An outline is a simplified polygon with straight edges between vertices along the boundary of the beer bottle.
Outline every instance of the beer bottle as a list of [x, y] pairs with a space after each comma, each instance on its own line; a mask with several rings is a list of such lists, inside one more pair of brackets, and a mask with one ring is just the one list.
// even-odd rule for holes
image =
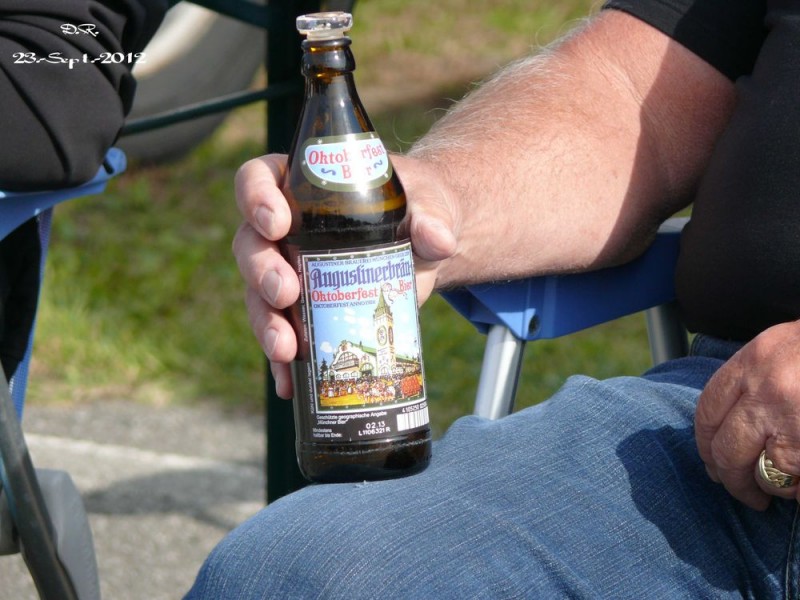
[[302, 68], [305, 81], [304, 104], [290, 154], [283, 190], [292, 212], [292, 226], [280, 249], [299, 277], [301, 292], [299, 301], [288, 311], [298, 339], [298, 354], [292, 365], [297, 458], [302, 474], [313, 482], [341, 482], [395, 478], [423, 470], [431, 459], [431, 436], [424, 378], [415, 282], [410, 241], [398, 237], [398, 226], [406, 213], [404, 190], [356, 92], [353, 74], [355, 62], [346, 33], [353, 23], [350, 13], [328, 12], [297, 17], [297, 30], [304, 34]]

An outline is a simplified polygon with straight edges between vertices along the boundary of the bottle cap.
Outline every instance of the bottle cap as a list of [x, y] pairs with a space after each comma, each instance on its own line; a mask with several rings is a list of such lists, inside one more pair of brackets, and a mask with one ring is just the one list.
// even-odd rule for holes
[[309, 40], [324, 40], [341, 38], [352, 27], [353, 19], [351, 13], [337, 11], [307, 14], [297, 17], [296, 22], [296, 27], [300, 33], [307, 36]]

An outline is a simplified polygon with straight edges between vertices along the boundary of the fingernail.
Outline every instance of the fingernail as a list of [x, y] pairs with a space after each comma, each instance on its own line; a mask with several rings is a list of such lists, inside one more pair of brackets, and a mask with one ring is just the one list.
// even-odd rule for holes
[[276, 347], [279, 340], [279, 335], [278, 331], [273, 328], [266, 328], [264, 335], [264, 349], [267, 357], [271, 357], [274, 352]]
[[262, 287], [269, 302], [274, 305], [276, 302], [281, 290], [283, 282], [282, 277], [275, 271], [268, 271], [262, 279]]
[[255, 217], [259, 230], [262, 235], [268, 236], [273, 219], [273, 215], [271, 210], [264, 206], [259, 206], [255, 212]]

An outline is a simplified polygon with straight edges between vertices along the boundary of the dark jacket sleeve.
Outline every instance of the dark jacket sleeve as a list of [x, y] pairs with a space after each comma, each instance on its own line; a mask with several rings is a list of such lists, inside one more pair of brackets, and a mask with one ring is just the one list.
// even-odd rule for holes
[[[3, 0], [0, 4], [0, 189], [13, 190], [44, 189], [74, 185], [89, 179], [96, 173], [108, 148], [115, 142], [133, 99], [135, 84], [131, 71], [136, 53], [142, 50], [159, 25], [167, 8], [167, 0]], [[75, 33], [77, 25], [89, 26]]]

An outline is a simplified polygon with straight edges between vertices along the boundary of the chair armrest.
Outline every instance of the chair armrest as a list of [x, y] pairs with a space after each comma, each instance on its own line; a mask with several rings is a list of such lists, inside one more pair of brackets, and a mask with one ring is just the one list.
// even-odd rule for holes
[[469, 286], [448, 291], [441, 294], [454, 308], [480, 331], [486, 334], [492, 325], [504, 325], [519, 339], [526, 341], [555, 338], [673, 301], [675, 297], [674, 282], [675, 263], [678, 256], [680, 233], [688, 218], [673, 218], [663, 223], [652, 245], [637, 259], [622, 265], [590, 272], [565, 275], [537, 277]]
[[99, 193], [103, 191], [109, 179], [125, 170], [126, 166], [125, 154], [117, 148], [112, 148], [106, 155], [103, 165], [93, 179], [78, 186], [63, 189], [28, 192], [8, 192], [0, 190], [0, 239], [2, 239], [24, 222], [61, 202], [70, 199]]

